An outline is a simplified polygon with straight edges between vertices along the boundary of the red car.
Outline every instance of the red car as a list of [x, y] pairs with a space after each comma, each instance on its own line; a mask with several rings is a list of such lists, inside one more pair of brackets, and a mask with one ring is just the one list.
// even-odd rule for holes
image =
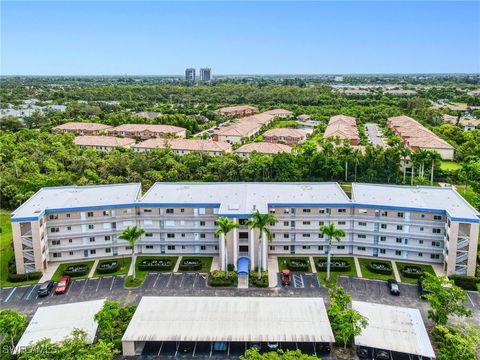
[[70, 276], [63, 276], [59, 281], [56, 286], [55, 289], [55, 294], [64, 294], [67, 290], [70, 285], [71, 281]]
[[291, 271], [288, 269], [283, 269], [281, 273], [281, 280], [282, 286], [286, 286], [291, 284]]

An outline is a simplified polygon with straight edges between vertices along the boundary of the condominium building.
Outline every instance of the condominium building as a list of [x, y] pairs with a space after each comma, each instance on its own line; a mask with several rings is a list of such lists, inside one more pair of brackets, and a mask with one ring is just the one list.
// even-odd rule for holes
[[307, 136], [306, 132], [302, 130], [293, 128], [276, 128], [266, 131], [263, 135], [264, 141], [274, 143], [284, 143], [288, 145], [294, 145], [299, 144], [305, 141]]
[[359, 133], [357, 127], [356, 120], [354, 117], [342, 115], [331, 116], [328, 125], [324, 133], [324, 138], [338, 138], [342, 140], [347, 140], [352, 145], [358, 145], [360, 140]]
[[124, 124], [107, 130], [107, 135], [112, 136], [119, 136], [129, 138], [137, 138], [143, 140], [154, 138], [161, 138], [169, 136], [184, 138], [186, 137], [186, 129], [179, 127], [171, 125], [164, 125], [142, 124]]
[[245, 105], [241, 105], [239, 106], [224, 107], [217, 110], [218, 113], [225, 116], [232, 117], [243, 117], [253, 115], [257, 113], [259, 109], [253, 106]]
[[210, 81], [211, 79], [211, 69], [209, 68], [201, 68], [199, 72], [199, 77], [200, 81]]
[[76, 135], [90, 135], [95, 136], [99, 135], [112, 127], [108, 125], [98, 123], [78, 122], [69, 122], [54, 127], [51, 129], [52, 133], [72, 133]]
[[105, 136], [86, 136], [78, 136], [74, 139], [74, 143], [78, 146], [83, 147], [90, 147], [99, 150], [106, 151], [110, 151], [116, 148], [127, 148], [134, 144], [136, 140], [128, 138], [124, 138]]
[[187, 68], [185, 71], [185, 80], [188, 82], [195, 82], [196, 78], [196, 70], [193, 68]]
[[142, 152], [149, 151], [156, 148], [163, 148], [170, 147], [174, 153], [182, 155], [187, 154], [192, 152], [207, 153], [212, 156], [216, 156], [231, 152], [232, 148], [231, 144], [224, 142], [220, 142], [208, 140], [184, 139], [160, 139], [157, 138], [153, 139], [149, 139], [132, 146], [135, 151]]
[[[19, 272], [44, 271], [50, 262], [126, 255], [131, 253], [128, 243], [117, 238], [126, 227], [136, 225], [144, 229], [146, 233], [136, 242], [135, 249], [138, 254], [169, 254], [224, 255], [225, 243], [215, 236], [216, 220], [220, 217], [229, 217], [241, 226], [228, 234], [228, 262], [235, 265], [240, 257], [248, 257], [251, 269], [255, 267], [260, 255], [262, 267], [267, 268], [267, 255], [324, 255], [328, 248], [328, 240], [319, 231], [320, 226], [332, 223], [345, 231], [346, 236], [332, 246], [333, 255], [353, 255], [441, 265], [447, 274], [473, 275], [475, 270], [477, 243], [479, 232], [480, 214], [473, 208], [452, 188], [362, 184], [353, 184], [351, 199], [337, 183], [157, 183], [142, 196], [140, 184], [43, 188], [11, 214], [16, 264]], [[263, 247], [259, 252], [259, 232], [248, 227], [247, 222], [252, 212], [275, 213], [278, 222], [271, 226], [273, 238], [271, 242], [263, 241]]]
[[291, 153], [292, 148], [288, 145], [276, 143], [266, 142], [255, 142], [253, 143], [248, 143], [238, 148], [235, 152], [245, 157], [249, 157], [251, 153], [256, 152], [264, 154], [269, 154], [269, 155], [281, 153]]

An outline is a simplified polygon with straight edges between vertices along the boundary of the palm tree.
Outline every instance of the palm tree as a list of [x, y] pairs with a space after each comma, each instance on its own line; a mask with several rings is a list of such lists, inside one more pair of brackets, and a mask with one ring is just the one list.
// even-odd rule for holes
[[434, 175], [434, 171], [435, 163], [441, 160], [442, 159], [440, 154], [436, 151], [430, 151], [429, 154], [429, 159], [431, 162], [431, 175], [430, 179], [431, 185], [433, 185]]
[[130, 246], [132, 249], [132, 259], [133, 269], [132, 280], [135, 281], [136, 279], [136, 275], [135, 268], [136, 270], [135, 257], [135, 242], [145, 233], [144, 229], [140, 228], [136, 226], [132, 226], [134, 227], [129, 227], [125, 228], [121, 235], [120, 233], [119, 239], [126, 240], [128, 241]]
[[330, 270], [331, 256], [332, 240], [334, 239], [340, 242], [342, 237], [346, 235], [344, 231], [340, 229], [337, 229], [333, 223], [328, 224], [330, 225], [323, 225], [320, 227], [320, 231], [323, 235], [327, 236], [328, 243], [327, 264], [327, 274], [326, 281], [330, 283]]
[[345, 180], [347, 183], [348, 179], [348, 162], [351, 157], [352, 153], [352, 150], [349, 143], [348, 142], [344, 142], [344, 143], [341, 149], [340, 150], [340, 154], [342, 155], [344, 162], [345, 176]]
[[[408, 148], [402, 147], [400, 149], [400, 154], [402, 158], [403, 162], [403, 184], [407, 183], [406, 182], [406, 166], [408, 157], [411, 156], [411, 152]], [[413, 164], [412, 165], [413, 167]]]
[[422, 179], [424, 178], [425, 170], [425, 161], [427, 161], [430, 153], [429, 152], [429, 151], [421, 149], [421, 150], [418, 151], [418, 159], [420, 163], [420, 166], [419, 175]]
[[228, 271], [227, 240], [227, 236], [229, 232], [235, 228], [239, 228], [239, 224], [236, 223], [230, 219], [225, 217], [222, 217], [217, 220], [217, 228], [215, 234], [216, 236], [220, 236], [222, 245], [224, 246], [224, 256], [222, 260], [222, 266], [225, 270], [225, 277], [228, 278]]
[[357, 172], [358, 164], [362, 154], [360, 150], [358, 149], [354, 149], [352, 152], [352, 158], [354, 162], [355, 166], [354, 167], [354, 180], [356, 183], [357, 179]]
[[257, 210], [251, 214], [251, 218], [248, 220], [247, 225], [252, 229], [258, 229], [260, 234], [259, 236], [258, 267], [258, 278], [261, 279], [261, 267], [263, 243], [265, 235], [269, 242], [272, 240], [272, 234], [269, 226], [275, 224], [278, 220], [274, 214], [270, 213], [262, 214]]

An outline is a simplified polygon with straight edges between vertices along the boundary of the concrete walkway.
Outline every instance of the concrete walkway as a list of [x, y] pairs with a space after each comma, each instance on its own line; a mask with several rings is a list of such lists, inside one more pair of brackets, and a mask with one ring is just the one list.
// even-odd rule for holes
[[353, 257], [355, 265], [355, 266], [357, 273], [357, 277], [362, 278], [363, 278], [363, 274], [362, 273], [360, 264], [357, 256], [355, 256]]
[[278, 279], [277, 275], [279, 271], [278, 262], [278, 261], [277, 257], [272, 256], [267, 258], [267, 266], [269, 282], [269, 287], [276, 287], [278, 284]]
[[173, 271], [174, 273], [178, 272], [179, 267], [182, 259], [182, 256], [179, 256], [176, 263], [174, 268]]
[[[134, 267], [134, 262], [131, 262], [129, 270], [127, 274], [127, 276], [132, 276], [133, 274], [133, 269], [134, 271], [133, 265]], [[137, 258], [136, 256], [135, 260], [135, 262]]]
[[445, 272], [442, 265], [440, 264], [432, 264], [432, 267], [434, 271], [436, 276], [446, 276]]
[[42, 283], [46, 281], [51, 280], [56, 271], [61, 263], [49, 263], [49, 265], [48, 269], [44, 272], [42, 277], [40, 278], [39, 283]]
[[309, 260], [312, 273], [316, 274], [317, 272], [313, 257], [314, 256], [309, 256]]
[[99, 259], [96, 259], [93, 264], [87, 277], [90, 278], [92, 278], [93, 277], [97, 266], [99, 261]]
[[220, 270], [220, 263], [219, 256], [214, 256], [212, 260], [210, 271], [211, 272], [216, 270]]
[[249, 287], [249, 276], [247, 275], [240, 275], [238, 278], [237, 288], [240, 289], [248, 289]]
[[395, 277], [395, 280], [400, 283], [401, 282], [401, 278], [395, 261], [391, 261], [392, 265], [392, 269]]

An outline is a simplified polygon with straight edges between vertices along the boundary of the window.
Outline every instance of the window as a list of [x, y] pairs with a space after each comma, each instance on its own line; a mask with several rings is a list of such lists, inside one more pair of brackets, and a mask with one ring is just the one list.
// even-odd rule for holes
[[88, 227], [89, 230], [93, 230], [94, 229], [94, 225], [93, 224], [89, 224]]
[[275, 209], [269, 209], [269, 213], [274, 214], [275, 214]]
[[436, 234], [440, 234], [441, 233], [441, 229], [437, 228], [433, 228], [432, 231], [432, 233]]
[[184, 207], [183, 209], [182, 207], [180, 210], [181, 213], [184, 213], [185, 211]]
[[319, 221], [319, 225], [321, 226], [325, 224], [325, 222], [323, 221]]
[[69, 239], [68, 242], [71, 243], [74, 241], [71, 239]]
[[95, 242], [95, 237], [90, 237], [89, 240], [89, 242]]
[[421, 218], [425, 218], [425, 214], [421, 214]]
[[153, 237], [153, 233], [145, 233], [145, 237]]
[[167, 238], [175, 238], [175, 234], [173, 233], [167, 233]]
[[304, 233], [303, 232], [302, 237], [306, 238], [310, 238], [310, 235], [312, 234], [308, 233]]
[[397, 227], [397, 230], [403, 230], [403, 225], [397, 225], [396, 229]]
[[69, 255], [73, 255], [74, 253], [75, 252], [71, 251], [70, 250]]
[[322, 214], [326, 213], [325, 212], [325, 209], [319, 209], [319, 213]]
[[380, 254], [386, 254], [386, 250], [385, 249], [381, 249], [379, 250]]
[[303, 209], [302, 212], [305, 213], [310, 213], [311, 211], [311, 209]]
[[440, 257], [440, 255], [438, 254], [431, 254], [430, 257], [432, 259], [439, 259]]
[[284, 226], [289, 226], [289, 221], [284, 221]]
[[205, 224], [205, 221], [200, 221], [200, 226], [205, 226], [206, 222]]
[[201, 245], [200, 248], [203, 252], [204, 251], [206, 250], [206, 246], [205, 245]]
[[95, 249], [91, 249], [90, 252], [91, 256], [92, 255], [96, 254], [96, 250]]
[[50, 232], [53, 233], [58, 233], [59, 232], [59, 228], [57, 227], [55, 228], [50, 228]]
[[324, 234], [323, 233], [319, 233], [319, 238], [323, 239], [324, 238]]
[[381, 216], [386, 217], [388, 216], [388, 211], [382, 211], [381, 214]]
[[53, 257], [56, 258], [57, 258], [61, 257], [61, 253], [53, 253]]
[[153, 249], [153, 245], [146, 245], [146, 249]]
[[421, 252], [419, 252], [418, 255], [419, 257], [423, 257], [423, 253]]
[[200, 233], [200, 238], [205, 239], [206, 238], [206, 234], [202, 233], [201, 235]]
[[71, 231], [71, 226], [67, 226], [67, 230], [70, 231]]
[[218, 250], [218, 245], [215, 245], [214, 248], [214, 250]]
[[360, 239], [366, 239], [366, 235], [364, 234], [359, 234], [356, 236]]
[[56, 214], [52, 214], [50, 215], [49, 216], [49, 220], [54, 220], [58, 219], [58, 215]]
[[402, 238], [396, 238], [396, 243], [402, 243]]
[[301, 224], [305, 225], [309, 225], [312, 223], [309, 221], [303, 221], [303, 223]]
[[424, 242], [424, 240], [419, 240], [419, 244], [423, 244]]
[[366, 249], [366, 247], [357, 247], [357, 250], [360, 251], [365, 251]]
[[274, 251], [275, 250], [275, 246], [271, 246], [269, 247], [270, 251]]
[[434, 215], [433, 218], [433, 220], [442, 220], [442, 216], [440, 215]]
[[324, 246], [318, 246], [318, 250], [321, 251], [325, 250], [324, 249]]
[[304, 245], [303, 244], [302, 249], [306, 250], [310, 249], [310, 246], [308, 245]]
[[52, 240], [52, 245], [60, 245], [60, 240]]
[[440, 241], [432, 241], [432, 246], [436, 247], [440, 247], [441, 243], [440, 245]]
[[111, 248], [105, 248], [105, 253], [111, 253]]
[[87, 217], [93, 217], [94, 215], [94, 213], [92, 212], [87, 212]]
[[344, 250], [345, 248], [345, 246], [341, 245], [343, 246], [337, 246], [336, 248], [340, 250]]
[[401, 256], [402, 252], [401, 250], [396, 250], [395, 253], [395, 255], [400, 256]]
[[104, 239], [106, 241], [110, 241], [111, 239], [111, 237], [109, 236], [105, 236]]
[[168, 245], [167, 248], [169, 250], [175, 250], [175, 245]]
[[346, 209], [338, 209], [338, 213], [346, 213]]
[[285, 209], [283, 210], [284, 214], [289, 214], [290, 213], [290, 209]]
[[289, 237], [289, 235], [290, 234], [287, 233], [283, 234], [283, 237], [286, 239], [290, 238]]
[[344, 225], [347, 223], [344, 221], [338, 221], [337, 224], [340, 225]]
[[70, 216], [70, 213], [67, 213], [66, 216], [68, 218], [70, 218], [71, 214]]
[[143, 211], [145, 212], [143, 213], [151, 213], [152, 211], [153, 210], [149, 208], [145, 208]]
[[358, 209], [358, 213], [361, 214], [367, 214], [368, 210], [367, 212], [367, 209]]
[[380, 241], [384, 241], [382, 242], [386, 241], [386, 236], [381, 236], [380, 239]]
[[283, 247], [284, 251], [288, 251], [289, 250], [289, 246], [285, 246]]
[[169, 214], [173, 214], [174, 213], [174, 209], [173, 209], [169, 208], [171, 209], [166, 209], [166, 213]]
[[420, 231], [424, 231], [424, 227], [420, 227]]
[[239, 239], [248, 239], [248, 232], [239, 232]]
[[404, 213], [402, 212], [398, 212], [397, 215], [397, 217], [402, 218], [404, 218]]
[[387, 229], [387, 224], [383, 223], [380, 225], [381, 229]]
[[185, 237], [185, 233], [181, 233], [181, 237], [184, 238]]
[[367, 223], [365, 222], [358, 222], [358, 225], [361, 226], [367, 226]]
[[132, 247], [131, 246], [127, 246], [126, 245], [125, 250], [132, 250]]
[[106, 210], [103, 211], [103, 216], [109, 216], [110, 215], [110, 211]]

